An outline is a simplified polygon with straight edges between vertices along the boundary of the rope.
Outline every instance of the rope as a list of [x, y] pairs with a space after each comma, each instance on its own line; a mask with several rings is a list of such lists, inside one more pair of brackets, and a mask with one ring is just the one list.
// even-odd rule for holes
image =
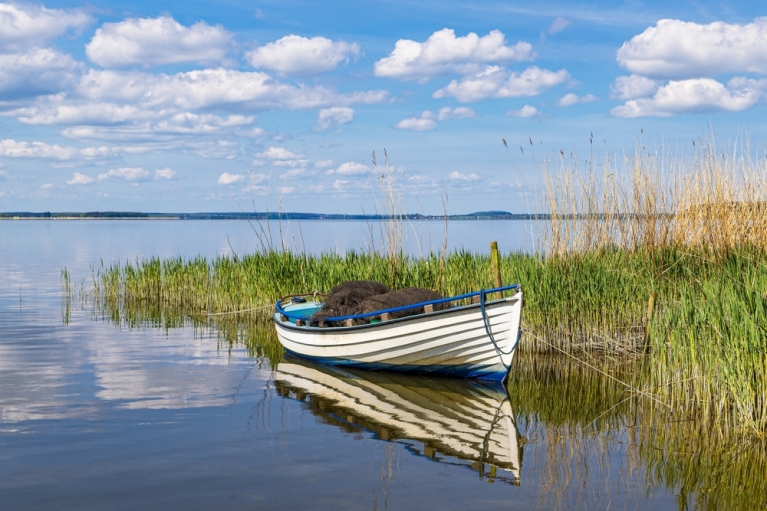
[[500, 349], [490, 329], [489, 320], [485, 306], [485, 290], [479, 290], [480, 302], [480, 308], [485, 329], [487, 334], [500, 358], [502, 364], [508, 371], [510, 368], [510, 363], [508, 366], [503, 360], [503, 356], [511, 354], [516, 349], [520, 336], [518, 333], [516, 341], [509, 351], [505, 352]]
[[675, 410], [672, 406], [660, 400], [659, 398], [652, 394], [641, 390], [628, 384], [604, 371], [580, 359], [540, 337], [536, 336], [527, 330], [527, 334], [539, 341], [540, 341], [552, 348], [570, 357], [580, 363], [598, 372], [620, 384], [640, 394], [645, 396], [662, 405], [672, 410]]
[[267, 304], [262, 306], [246, 309], [234, 311], [215, 313], [204, 313], [207, 317], [215, 316], [230, 315], [259, 310], [269, 307], [273, 307], [273, 304]]

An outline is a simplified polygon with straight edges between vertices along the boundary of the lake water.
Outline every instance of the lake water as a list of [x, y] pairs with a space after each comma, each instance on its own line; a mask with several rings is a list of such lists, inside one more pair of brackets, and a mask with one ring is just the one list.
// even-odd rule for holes
[[[130, 328], [105, 320], [86, 307], [62, 308], [61, 269], [66, 266], [74, 282], [83, 280], [100, 264], [152, 256], [213, 256], [254, 251], [261, 243], [245, 221], [2, 221], [0, 231], [0, 509], [479, 509], [685, 509], [703, 501], [710, 474], [701, 473], [700, 490], [678, 464], [680, 453], [666, 453], [633, 427], [621, 388], [593, 384], [593, 378], [578, 371], [564, 374], [520, 360], [509, 391], [470, 382], [339, 371], [284, 358], [277, 364], [250, 355], [243, 346], [223, 344], [215, 332], [187, 325], [176, 329]], [[370, 226], [365, 222], [314, 222], [291, 225], [290, 245], [314, 252], [369, 248]], [[448, 247], [484, 251], [493, 239], [505, 250], [530, 250], [529, 225], [505, 220], [451, 223]], [[440, 223], [414, 227], [407, 248], [412, 253], [424, 252], [429, 233], [436, 251], [444, 241]]]

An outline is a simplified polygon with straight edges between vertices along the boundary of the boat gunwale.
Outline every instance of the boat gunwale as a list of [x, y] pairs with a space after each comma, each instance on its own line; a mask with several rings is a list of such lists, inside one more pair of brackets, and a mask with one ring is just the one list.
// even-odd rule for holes
[[[469, 304], [456, 307], [413, 315], [400, 318], [395, 318], [381, 322], [347, 326], [334, 326], [322, 327], [305, 325], [299, 326], [289, 321], [279, 321], [280, 312], [276, 310], [273, 319], [276, 325], [285, 329], [314, 334], [323, 333], [329, 334], [336, 333], [348, 333], [353, 331], [371, 328], [379, 328], [411, 321], [419, 321], [425, 319], [430, 319], [435, 316], [468, 311], [475, 309], [481, 309], [482, 304]], [[500, 305], [520, 299], [521, 289], [509, 297], [489, 301], [484, 304], [485, 309], [496, 308]], [[491, 292], [496, 290], [487, 290], [486, 293]]]
[[[486, 299], [487, 294], [515, 290], [517, 291], [512, 297], [522, 291], [520, 283], [510, 285], [476, 291], [459, 295], [410, 304], [404, 306], [382, 309], [365, 313], [330, 317], [324, 319], [328, 321], [336, 322], [351, 319], [364, 319], [385, 313], [397, 312], [433, 305], [441, 304], [479, 296], [480, 302], [489, 303], [496, 301], [505, 300], [504, 298], [487, 302]], [[317, 293], [307, 293], [305, 294], [291, 295], [278, 299], [275, 305], [275, 312], [285, 316], [291, 319], [304, 319], [304, 317], [297, 317], [293, 316], [283, 309], [281, 305], [282, 301], [288, 298], [315, 296]]]

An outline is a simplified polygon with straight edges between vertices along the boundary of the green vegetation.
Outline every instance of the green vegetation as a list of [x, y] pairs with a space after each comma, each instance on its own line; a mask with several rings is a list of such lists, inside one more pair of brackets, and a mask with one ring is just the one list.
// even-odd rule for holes
[[[698, 421], [711, 431], [765, 438], [767, 430], [767, 217], [760, 212], [767, 196], [767, 164], [764, 159], [751, 160], [748, 151], [722, 152], [707, 144], [688, 160], [670, 159], [641, 150], [622, 159], [622, 168], [607, 158], [581, 168], [563, 155], [555, 170], [547, 169], [546, 191], [542, 196], [551, 220], [538, 226], [541, 246], [537, 254], [509, 254], [501, 258], [503, 281], [522, 283], [525, 294], [523, 352], [561, 352], [584, 361], [634, 357], [644, 394], [653, 396], [648, 405]], [[89, 295], [120, 321], [136, 317], [169, 318], [246, 310], [252, 324], [267, 328], [271, 305], [278, 297], [301, 292], [326, 291], [343, 280], [374, 279], [397, 289], [410, 286], [429, 287], [449, 296], [492, 286], [489, 254], [460, 252], [413, 258], [402, 254], [402, 192], [387, 169], [384, 192], [384, 252], [310, 255], [265, 249], [249, 256], [208, 260], [152, 259], [97, 269]], [[279, 346], [255, 344], [273, 356], [278, 356]], [[260, 342], [274, 342], [272, 337], [255, 337]]]
[[[745, 430], [761, 436], [767, 429], [767, 333], [767, 297], [759, 290], [767, 290], [767, 254], [755, 248], [733, 250], [717, 256], [704, 249], [667, 248], [650, 251], [605, 250], [550, 257], [510, 254], [501, 258], [503, 279], [522, 283], [526, 298], [522, 350], [541, 352], [562, 350], [580, 356], [614, 357], [641, 353], [645, 348], [645, 320], [649, 294], [655, 292], [657, 305], [649, 329], [649, 363], [653, 368], [648, 377], [666, 404], [683, 413], [705, 418], [718, 428]], [[298, 292], [326, 291], [342, 280], [373, 278], [395, 288], [414, 286], [435, 288], [447, 296], [493, 286], [489, 255], [460, 252], [447, 255], [443, 262], [436, 254], [422, 259], [403, 256], [393, 258], [350, 252], [344, 256], [328, 254], [317, 256], [269, 251], [238, 258], [148, 260], [101, 268], [94, 274], [92, 295], [116, 321], [153, 321], [168, 327], [179, 324], [185, 315], [202, 316], [207, 312], [231, 312], [262, 307], [246, 313], [254, 326], [268, 322], [276, 298]]]
[[[762, 475], [767, 472], [767, 443], [763, 439], [726, 434], [712, 430], [702, 422], [681, 416], [666, 408], [648, 406], [651, 401], [642, 393], [654, 389], [634, 363], [600, 364], [600, 370], [609, 372], [613, 379], [580, 363], [560, 357], [527, 353], [517, 358], [508, 386], [518, 427], [523, 439], [524, 466], [531, 463], [543, 468], [541, 508], [554, 509], [591, 508], [590, 493], [580, 489], [591, 488], [606, 492], [602, 497], [609, 501], [611, 491], [617, 492], [621, 501], [632, 492], [653, 494], [653, 488], [663, 488], [677, 496], [679, 510], [763, 509], [767, 503], [767, 480]], [[615, 487], [605, 483], [606, 475], [614, 470], [630, 481], [635, 473], [645, 474], [647, 488]], [[623, 456], [615, 457], [617, 447], [626, 451]]]

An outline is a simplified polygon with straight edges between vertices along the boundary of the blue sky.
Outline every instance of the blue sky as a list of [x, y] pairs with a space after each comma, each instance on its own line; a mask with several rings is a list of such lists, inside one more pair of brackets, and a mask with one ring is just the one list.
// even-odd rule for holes
[[[560, 150], [588, 159], [592, 132], [598, 153], [631, 152], [637, 143], [688, 149], [692, 140], [712, 136], [725, 141], [746, 134], [757, 147], [767, 139], [764, 106], [767, 89], [767, 14], [759, 2], [452, 2], [391, 1], [369, 2], [64, 2], [0, 4], [0, 211], [223, 211], [275, 209], [343, 213], [374, 212], [384, 149], [398, 182], [406, 189], [406, 210], [441, 214], [443, 196], [447, 196], [451, 214], [490, 209], [523, 212], [524, 197], [540, 189], [541, 165]], [[377, 153], [378, 170], [372, 164], [371, 152]]]

